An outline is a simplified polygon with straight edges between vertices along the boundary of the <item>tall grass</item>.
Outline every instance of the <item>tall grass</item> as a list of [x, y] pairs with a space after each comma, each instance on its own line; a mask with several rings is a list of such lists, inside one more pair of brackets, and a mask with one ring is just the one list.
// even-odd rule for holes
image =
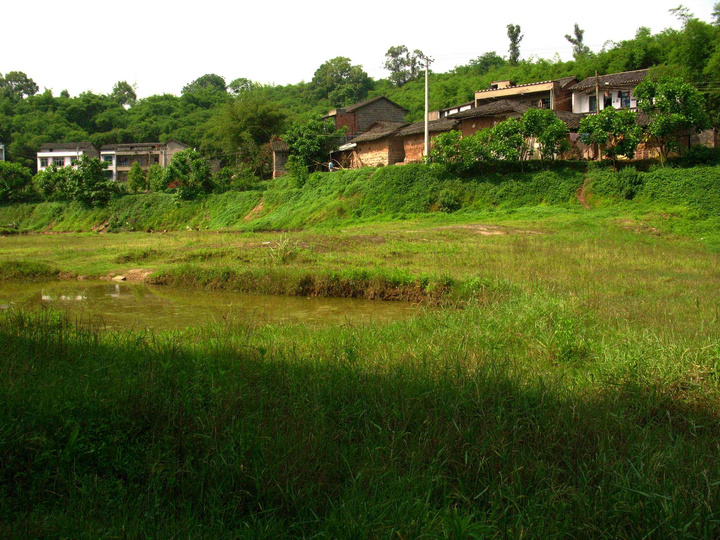
[[720, 532], [720, 465], [717, 459], [718, 401], [718, 333], [696, 340], [671, 340], [656, 331], [610, 331], [573, 301], [517, 293], [500, 302], [426, 314], [408, 322], [379, 326], [340, 326], [308, 332], [304, 326], [273, 328], [240, 321], [178, 333], [100, 333], [51, 313], [0, 315], [0, 339], [4, 352], [0, 370], [0, 534], [5, 536], [356, 537], [454, 536], [459, 537], [716, 537]]

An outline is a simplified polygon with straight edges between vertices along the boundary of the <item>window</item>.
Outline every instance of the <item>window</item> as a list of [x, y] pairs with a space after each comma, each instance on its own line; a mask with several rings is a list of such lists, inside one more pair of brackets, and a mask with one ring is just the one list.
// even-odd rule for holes
[[47, 157], [44, 157], [40, 158], [40, 167], [44, 168], [48, 166], [48, 161], [49, 161]]
[[621, 108], [630, 108], [631, 106], [631, 101], [630, 94], [629, 90], [628, 92], [619, 91], [618, 94], [618, 99], [620, 100], [621, 104]]
[[64, 166], [65, 162], [65, 158], [63, 157], [55, 157], [54, 159], [53, 157], [53, 162], [59, 167], [60, 167]]
[[108, 163], [112, 163], [113, 161], [113, 156], [111, 155], [104, 155], [103, 157], [103, 161]]
[[541, 99], [540, 108], [543, 109], [550, 109], [551, 107], [551, 102], [550, 98], [543, 98], [545, 99]]
[[589, 95], [589, 112], [596, 112], [597, 108], [597, 99], [595, 95], [591, 95], [590, 97]]
[[613, 106], [612, 103], [612, 94], [609, 94], [604, 97], [604, 103], [603, 108], [610, 108]]
[[118, 156], [117, 159], [117, 166], [129, 166], [129, 160], [127, 156]]

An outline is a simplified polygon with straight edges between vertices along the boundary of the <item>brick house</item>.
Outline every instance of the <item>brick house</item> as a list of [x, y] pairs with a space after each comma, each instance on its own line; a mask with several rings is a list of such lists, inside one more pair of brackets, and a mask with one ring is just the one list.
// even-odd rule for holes
[[333, 109], [322, 118], [334, 120], [336, 130], [346, 126], [348, 130], [346, 134], [350, 139], [367, 131], [377, 122], [404, 122], [407, 110], [384, 96], [381, 96], [361, 102], [343, 108]]
[[512, 100], [499, 100], [475, 107], [465, 111], [454, 114], [448, 118], [459, 122], [459, 128], [463, 137], [470, 136], [483, 129], [491, 128], [500, 122], [509, 118], [520, 118], [530, 107], [523, 103]]
[[[423, 160], [424, 152], [424, 122], [418, 122], [402, 128], [397, 132], [397, 136], [403, 139], [404, 155], [404, 163], [418, 162]], [[430, 146], [432, 149], [432, 138], [440, 133], [450, 131], [456, 129], [460, 121], [450, 118], [433, 121], [428, 123], [428, 128], [430, 140]]]
[[397, 132], [408, 124], [404, 122], [377, 122], [364, 133], [354, 138], [347, 144], [340, 147], [339, 151], [333, 154], [332, 158], [343, 168], [351, 168], [372, 167], [384, 165], [390, 165], [403, 162], [405, 158], [403, 139], [397, 136]]

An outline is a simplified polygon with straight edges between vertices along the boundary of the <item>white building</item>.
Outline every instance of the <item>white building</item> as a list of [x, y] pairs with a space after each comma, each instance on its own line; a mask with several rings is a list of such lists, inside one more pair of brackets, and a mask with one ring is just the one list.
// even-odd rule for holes
[[3, 144], [0, 144], [0, 161], [5, 161], [5, 148]]
[[37, 168], [38, 172], [46, 168], [53, 163], [60, 167], [71, 165], [73, 161], [78, 159], [83, 155], [87, 155], [91, 157], [99, 157], [100, 154], [93, 144], [89, 142], [72, 142], [70, 143], [47, 143], [41, 146], [37, 154]]
[[592, 76], [587, 78], [571, 87], [572, 95], [572, 113], [595, 113], [599, 104], [599, 111], [609, 107], [617, 109], [637, 109], [637, 101], [633, 93], [638, 84], [648, 76], [648, 69], [639, 70], [603, 75], [598, 77]]

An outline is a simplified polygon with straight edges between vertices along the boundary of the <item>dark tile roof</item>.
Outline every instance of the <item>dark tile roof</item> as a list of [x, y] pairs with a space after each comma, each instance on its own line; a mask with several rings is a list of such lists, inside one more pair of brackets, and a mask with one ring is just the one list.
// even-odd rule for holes
[[506, 100], [502, 100], [494, 101], [465, 111], [450, 115], [446, 118], [451, 119], [465, 119], [476, 118], [486, 116], [492, 116], [512, 112], [520, 113], [521, 114], [528, 110], [529, 107], [521, 103], [510, 100]]
[[[608, 86], [619, 86], [638, 83], [643, 81], [649, 73], [649, 69], [640, 69], [642, 70], [629, 71], [625, 72], [602, 75], [598, 77], [599, 83], [601, 87]], [[572, 90], [582, 90], [594, 88], [596, 83], [595, 76], [591, 76], [569, 88]]]
[[145, 149], [160, 148], [166, 147], [167, 143], [155, 142], [144, 143], [140, 142], [136, 142], [134, 143], [127, 143], [109, 144], [101, 146], [101, 150], [122, 150], [137, 149], [141, 148]]
[[40, 146], [39, 151], [43, 152], [54, 151], [70, 151], [79, 149], [84, 150], [91, 149], [96, 151], [96, 149], [91, 142], [71, 142], [69, 143], [46, 143]]
[[573, 83], [577, 82], [577, 78], [573, 76], [569, 77], [567, 77], [556, 80], [555, 82], [557, 82], [561, 88], [564, 88], [569, 85]]
[[368, 131], [356, 137], [350, 141], [354, 143], [374, 141], [396, 133], [400, 129], [409, 125], [404, 122], [386, 122], [382, 121], [374, 123]]
[[490, 88], [479, 90], [475, 93], [493, 92], [506, 90], [510, 90], [514, 89], [519, 88], [521, 89], [538, 85], [546, 84], [554, 82], [551, 80], [545, 80], [543, 81], [539, 81], [517, 85], [510, 86], [503, 88]]
[[385, 100], [406, 112], [409, 110], [401, 106], [384, 96], [379, 96], [374, 98], [353, 104], [348, 106], [344, 108], [346, 112], [352, 112], [356, 110], [360, 109], [372, 103], [376, 102], [380, 100]]
[[[428, 122], [429, 132], [435, 133], [449, 131], [455, 128], [459, 123], [459, 121], [452, 118], [447, 118], [439, 120]], [[417, 122], [399, 130], [398, 135], [404, 136], [424, 133], [424, 128], [425, 124], [423, 120], [422, 122]]]
[[289, 152], [289, 148], [288, 144], [284, 141], [280, 140], [274, 140], [269, 144], [271, 144], [271, 148], [273, 152]]
[[579, 127], [580, 120], [588, 114], [574, 113], [566, 111], [553, 111], [557, 117], [565, 123], [570, 131], [577, 131]]

